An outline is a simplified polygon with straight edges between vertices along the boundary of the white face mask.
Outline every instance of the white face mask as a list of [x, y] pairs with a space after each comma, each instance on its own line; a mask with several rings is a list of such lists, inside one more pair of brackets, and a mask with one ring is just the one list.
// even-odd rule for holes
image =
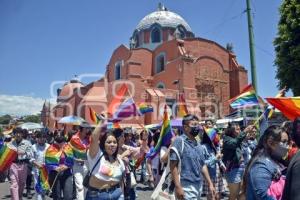
[[274, 157], [274, 158], [278, 160], [283, 159], [285, 158], [288, 152], [289, 148], [288, 144], [287, 144], [280, 142], [275, 149], [272, 154]]

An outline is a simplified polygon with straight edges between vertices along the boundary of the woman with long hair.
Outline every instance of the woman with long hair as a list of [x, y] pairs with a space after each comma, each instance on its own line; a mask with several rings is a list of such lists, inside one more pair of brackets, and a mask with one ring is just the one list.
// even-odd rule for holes
[[[224, 187], [223, 180], [221, 172], [221, 167], [223, 163], [221, 160], [222, 155], [220, 151], [219, 150], [220, 148], [219, 143], [218, 134], [212, 134], [209, 136], [207, 132], [212, 131], [217, 131], [214, 129], [205, 129], [205, 131], [202, 138], [202, 143], [204, 148], [205, 154], [205, 164], [207, 165], [209, 174], [212, 181], [216, 190], [215, 199], [218, 200], [221, 198], [221, 193], [224, 192]], [[203, 194], [205, 194], [206, 195], [208, 200], [212, 200], [212, 195], [209, 191], [209, 187], [208, 183], [204, 179], [203, 186]]]
[[123, 161], [118, 157], [118, 141], [116, 137], [113, 132], [105, 132], [99, 125], [92, 134], [90, 148], [88, 152], [88, 163], [91, 175], [89, 181], [89, 187], [87, 193], [86, 200], [119, 200], [124, 199], [123, 190], [123, 180], [124, 176], [125, 168]]
[[[282, 159], [287, 156], [288, 150], [288, 134], [282, 129], [279, 126], [273, 125], [266, 129], [264, 133], [261, 137], [257, 146], [253, 153], [252, 157], [245, 171], [244, 178], [244, 189], [246, 193], [246, 199], [256, 200], [267, 199], [274, 200], [279, 199], [282, 194], [283, 185], [281, 173], [284, 167], [281, 163]], [[276, 193], [272, 190], [272, 184], [276, 183], [278, 182], [277, 188], [282, 187], [281, 191]]]
[[241, 146], [247, 135], [254, 130], [254, 126], [248, 126], [245, 130], [241, 132], [239, 124], [232, 124], [225, 130], [225, 134], [223, 138], [223, 161], [226, 167], [225, 177], [228, 184], [229, 190], [229, 200], [235, 200], [239, 198], [240, 192], [240, 188], [242, 183], [242, 179], [245, 167]]

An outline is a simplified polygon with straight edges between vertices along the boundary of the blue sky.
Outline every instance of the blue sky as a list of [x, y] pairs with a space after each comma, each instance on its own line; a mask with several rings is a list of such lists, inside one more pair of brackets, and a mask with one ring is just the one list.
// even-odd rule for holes
[[[188, 0], [184, 1], [174, 0], [159, 1], [155, 0], [112, 0], [108, 1], [94, 0], [85, 1], [81, 0], [0, 0], [0, 7], [0, 93], [0, 114], [13, 112], [7, 108], [14, 105], [16, 99], [27, 97], [37, 99], [37, 104], [42, 104], [43, 99], [51, 97], [50, 85], [54, 81], [66, 81], [77, 75], [88, 73], [103, 73], [113, 51], [121, 44], [128, 45], [130, 37], [139, 21], [146, 15], [156, 10], [159, 2], [163, 3], [168, 9], [179, 14], [188, 22], [196, 36], [212, 40], [225, 47], [227, 43], [233, 43], [238, 62], [249, 70], [249, 81], [250, 79], [250, 68], [249, 49], [246, 14], [242, 12], [246, 9], [246, 0]], [[251, 0], [253, 16], [256, 51], [256, 59], [259, 93], [262, 97], [273, 96], [277, 93], [275, 74], [275, 68], [273, 64], [275, 56], [274, 48], [272, 43], [277, 32], [277, 26], [279, 15], [280, 0]], [[82, 81], [90, 82], [90, 78]]]

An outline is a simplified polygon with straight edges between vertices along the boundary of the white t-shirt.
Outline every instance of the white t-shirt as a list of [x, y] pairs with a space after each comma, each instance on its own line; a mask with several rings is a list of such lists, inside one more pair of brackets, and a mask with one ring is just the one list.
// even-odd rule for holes
[[103, 153], [99, 148], [99, 150], [96, 156], [92, 159], [89, 154], [88, 152], [87, 156], [88, 160], [88, 164], [90, 171], [91, 171], [98, 160], [101, 156], [101, 158], [99, 162], [92, 173], [95, 177], [101, 180], [108, 181], [113, 181], [117, 182], [121, 181], [122, 178], [125, 171], [125, 166], [123, 162], [120, 158], [116, 158], [118, 159], [118, 162], [116, 162], [113, 164], [106, 160], [104, 156], [103, 155], [102, 157]]

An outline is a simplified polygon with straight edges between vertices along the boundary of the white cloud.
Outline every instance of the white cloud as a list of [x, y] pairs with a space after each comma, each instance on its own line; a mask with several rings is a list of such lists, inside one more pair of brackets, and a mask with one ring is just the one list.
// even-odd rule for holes
[[42, 109], [43, 104], [45, 100], [41, 98], [37, 98], [29, 96], [20, 96], [4, 95], [0, 95], [0, 115], [7, 114], [19, 116], [39, 113]]

